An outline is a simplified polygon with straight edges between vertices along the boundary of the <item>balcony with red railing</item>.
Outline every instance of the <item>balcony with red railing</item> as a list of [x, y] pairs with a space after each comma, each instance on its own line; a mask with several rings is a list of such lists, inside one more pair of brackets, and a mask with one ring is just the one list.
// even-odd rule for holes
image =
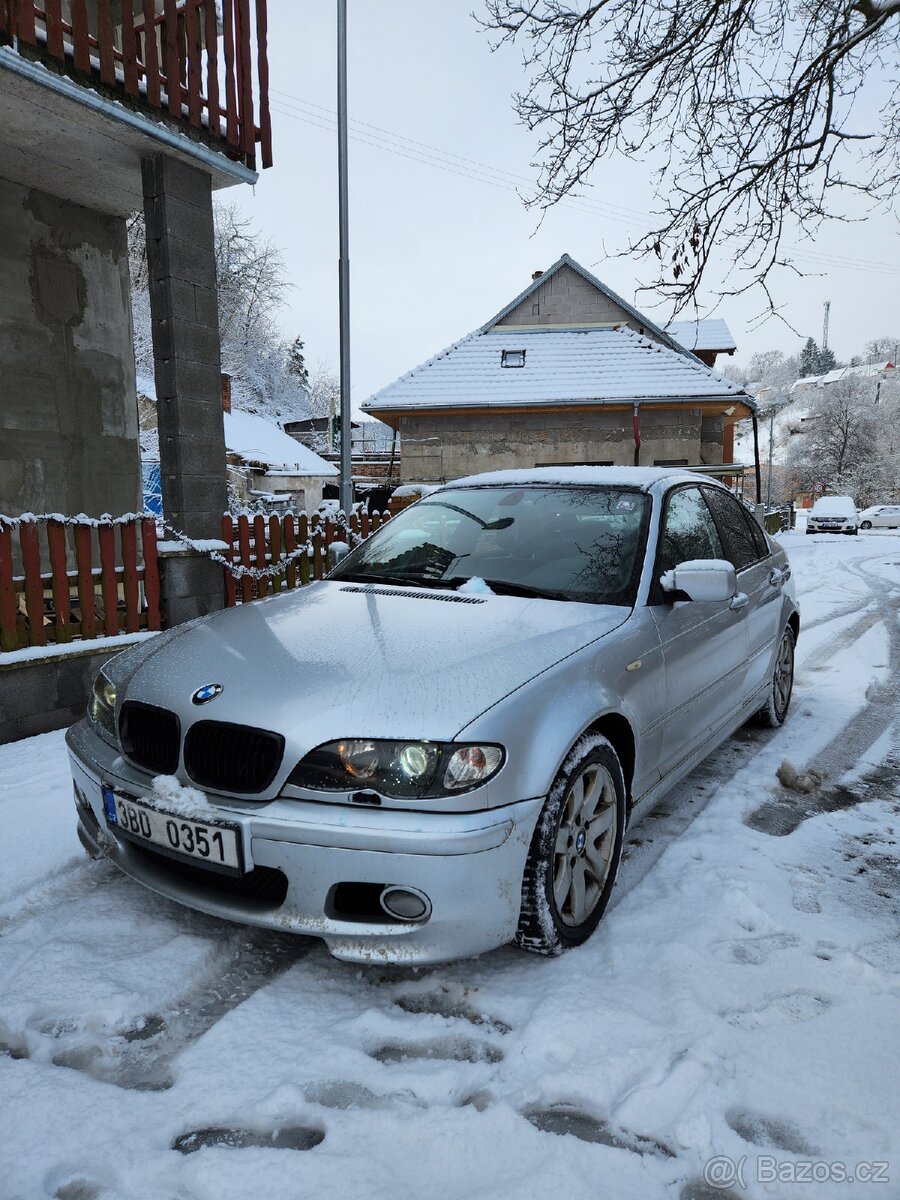
[[11, 46], [19, 53], [129, 106], [136, 111], [166, 123], [253, 169], [272, 164], [271, 128], [268, 98], [267, 28], [266, 0], [41, 0], [0, 0], [0, 46]]

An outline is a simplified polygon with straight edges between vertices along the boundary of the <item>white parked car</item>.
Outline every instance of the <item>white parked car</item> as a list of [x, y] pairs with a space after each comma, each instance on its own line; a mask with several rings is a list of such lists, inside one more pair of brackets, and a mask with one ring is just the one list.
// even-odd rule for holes
[[859, 529], [859, 517], [854, 500], [847, 496], [823, 496], [816, 501], [808, 515], [806, 533], [832, 532], [856, 535]]
[[859, 527], [864, 530], [875, 528], [900, 528], [900, 505], [876, 505], [863, 510], [859, 515], [860, 522]]

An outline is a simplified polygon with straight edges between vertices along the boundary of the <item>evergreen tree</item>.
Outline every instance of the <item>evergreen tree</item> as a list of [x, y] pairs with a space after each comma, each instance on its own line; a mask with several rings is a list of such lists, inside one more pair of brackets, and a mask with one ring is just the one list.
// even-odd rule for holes
[[820, 359], [820, 353], [819, 348], [815, 340], [810, 336], [801, 351], [799, 368], [801, 377], [807, 377], [816, 375], [821, 373], [819, 365]]
[[298, 336], [288, 349], [287, 358], [287, 371], [295, 377], [304, 389], [308, 389], [309, 385], [308, 369], [305, 360], [304, 341]]
[[837, 365], [837, 362], [834, 353], [831, 349], [827, 347], [819, 350], [817, 374], [824, 374], [835, 369]]

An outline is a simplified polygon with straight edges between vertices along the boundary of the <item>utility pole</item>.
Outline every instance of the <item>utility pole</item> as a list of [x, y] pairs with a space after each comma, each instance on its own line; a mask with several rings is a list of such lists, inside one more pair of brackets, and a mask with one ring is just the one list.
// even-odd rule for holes
[[348, 517], [352, 512], [353, 498], [351, 454], [350, 345], [350, 321], [349, 308], [350, 286], [348, 218], [348, 145], [347, 110], [347, 0], [337, 0], [337, 95], [338, 141], [339, 229], [339, 274], [340, 402], [340, 506]]
[[829, 318], [830, 310], [830, 300], [824, 301], [824, 313], [822, 339], [821, 347], [823, 351], [828, 349]]

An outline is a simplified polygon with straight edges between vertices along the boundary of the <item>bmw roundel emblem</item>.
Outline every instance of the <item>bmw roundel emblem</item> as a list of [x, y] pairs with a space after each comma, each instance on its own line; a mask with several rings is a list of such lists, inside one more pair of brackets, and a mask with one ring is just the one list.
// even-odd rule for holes
[[210, 702], [219, 696], [223, 690], [223, 685], [216, 683], [212, 683], [203, 686], [196, 690], [192, 696], [192, 702], [198, 705], [202, 705]]

